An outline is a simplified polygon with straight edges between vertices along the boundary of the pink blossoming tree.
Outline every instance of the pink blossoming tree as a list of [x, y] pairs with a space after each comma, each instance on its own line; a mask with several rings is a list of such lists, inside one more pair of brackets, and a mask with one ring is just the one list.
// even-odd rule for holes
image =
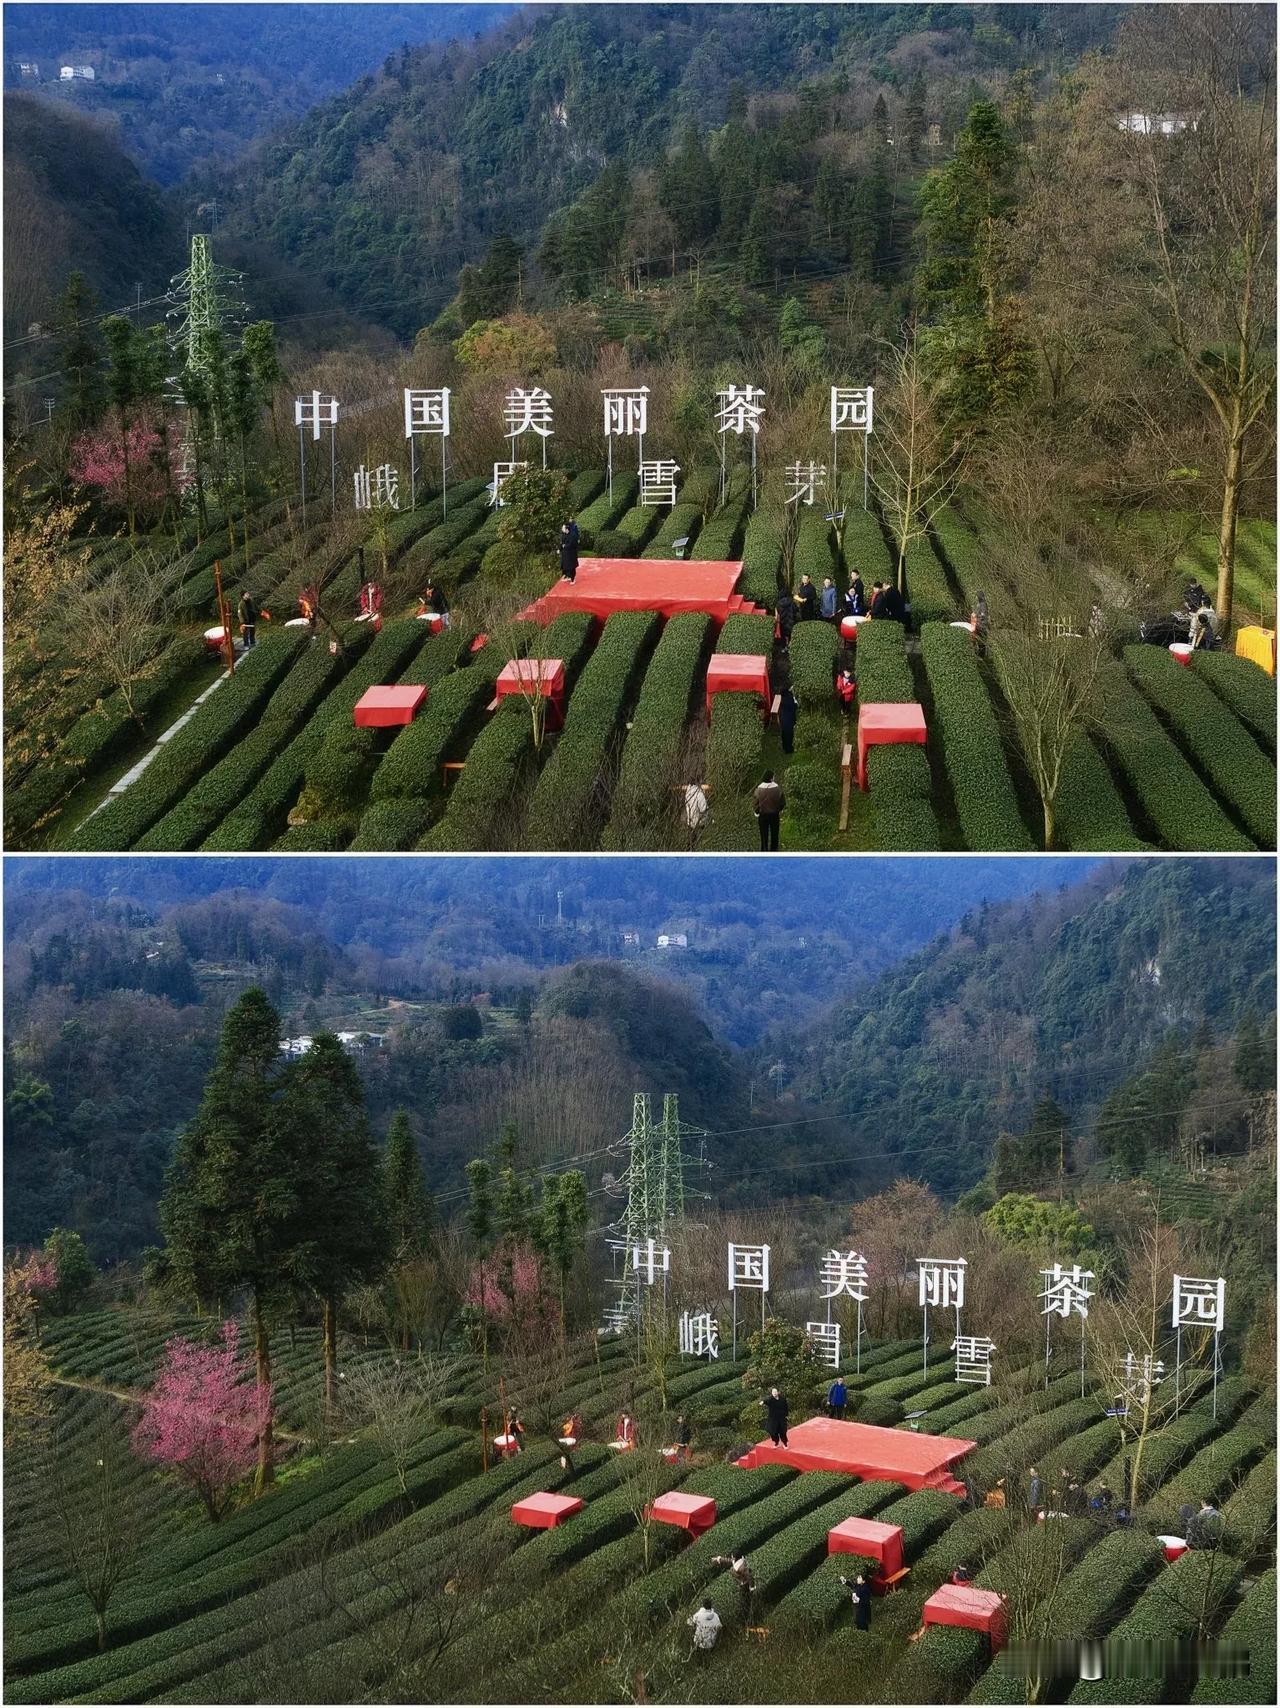
[[218, 1346], [205, 1346], [176, 1336], [167, 1342], [165, 1356], [132, 1437], [136, 1452], [162, 1465], [200, 1497], [212, 1522], [218, 1522], [228, 1509], [234, 1489], [255, 1467], [257, 1442], [271, 1415], [271, 1386], [256, 1383], [251, 1363], [238, 1357], [238, 1325], [227, 1320]]
[[535, 1331], [557, 1315], [556, 1302], [549, 1288], [540, 1257], [527, 1242], [504, 1240], [487, 1260], [473, 1269], [466, 1289], [465, 1302], [483, 1315], [485, 1319], [522, 1338]]
[[181, 446], [167, 441], [152, 416], [140, 414], [130, 422], [125, 435], [105, 429], [82, 434], [72, 448], [70, 474], [78, 484], [95, 489], [107, 505], [124, 513], [131, 506], [138, 516], [158, 518], [167, 504], [189, 481], [182, 471]]

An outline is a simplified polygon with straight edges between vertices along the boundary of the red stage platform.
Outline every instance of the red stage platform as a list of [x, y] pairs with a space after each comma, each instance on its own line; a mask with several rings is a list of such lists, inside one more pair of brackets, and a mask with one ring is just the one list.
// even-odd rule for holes
[[970, 1585], [948, 1585], [941, 1586], [923, 1605], [922, 1620], [923, 1626], [942, 1625], [976, 1630], [988, 1634], [993, 1653], [1003, 1647], [1007, 1638], [1007, 1620], [1003, 1596], [997, 1592], [980, 1589]]
[[675, 560], [584, 558], [580, 562], [574, 583], [561, 579], [544, 595], [519, 614], [544, 625], [566, 611], [588, 611], [602, 620], [619, 611], [656, 611], [667, 617], [683, 611], [703, 611], [721, 623], [734, 612], [761, 610], [735, 592], [742, 570], [741, 562], [695, 562]]
[[881, 1479], [899, 1482], [912, 1491], [928, 1486], [954, 1494], [964, 1493], [962, 1485], [950, 1474], [950, 1468], [974, 1447], [974, 1441], [927, 1435], [817, 1416], [789, 1429], [789, 1445], [785, 1448], [764, 1440], [737, 1463], [750, 1469], [765, 1464], [785, 1464], [800, 1470], [843, 1472], [866, 1479]]

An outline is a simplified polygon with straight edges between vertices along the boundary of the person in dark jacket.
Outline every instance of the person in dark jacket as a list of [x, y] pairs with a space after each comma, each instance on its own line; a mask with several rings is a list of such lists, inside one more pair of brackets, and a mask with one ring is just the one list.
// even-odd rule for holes
[[842, 1573], [839, 1581], [850, 1590], [854, 1609], [855, 1627], [859, 1630], [865, 1631], [869, 1629], [869, 1622], [872, 1591], [871, 1586], [863, 1573], [859, 1572], [851, 1583]]
[[887, 583], [882, 586], [880, 597], [880, 608], [877, 612], [873, 601], [872, 614], [905, 624], [907, 616], [905, 600], [895, 583]]
[[794, 595], [799, 620], [810, 620], [817, 618], [819, 606], [818, 590], [814, 585], [809, 574], [805, 571]]
[[256, 629], [258, 614], [256, 604], [248, 590], [241, 591], [238, 610], [242, 638], [245, 651], [256, 646]]
[[820, 595], [820, 613], [823, 620], [834, 621], [837, 614], [837, 604], [838, 596], [833, 579], [827, 576], [824, 580]]
[[1221, 1544], [1223, 1532], [1223, 1521], [1221, 1513], [1208, 1498], [1204, 1500], [1186, 1528], [1186, 1539], [1190, 1548], [1200, 1550], [1216, 1548]]
[[750, 1625], [752, 1596], [756, 1586], [754, 1576], [743, 1553], [739, 1550], [733, 1550], [729, 1556], [712, 1556], [711, 1564], [728, 1568], [737, 1586], [739, 1593], [740, 1610], [744, 1625]]
[[838, 1376], [829, 1389], [827, 1400], [830, 1415], [837, 1419], [843, 1419], [847, 1400], [847, 1389], [842, 1377]]
[[766, 1425], [773, 1444], [785, 1447], [788, 1445], [787, 1424], [789, 1404], [777, 1387], [773, 1386], [761, 1402], [766, 1414]]
[[844, 615], [863, 616], [867, 614], [865, 586], [860, 575], [855, 571], [844, 596]]
[[562, 525], [559, 537], [559, 566], [562, 577], [574, 583], [579, 560], [579, 529], [575, 519], [569, 517]]
[[783, 751], [789, 755], [793, 752], [794, 736], [798, 707], [793, 693], [790, 688], [784, 688], [779, 697], [778, 724]]
[[780, 815], [785, 806], [785, 796], [780, 785], [775, 782], [773, 772], [768, 770], [754, 792], [753, 808], [759, 824], [760, 846], [762, 852], [777, 851], [779, 847]]
[[429, 579], [425, 589], [419, 600], [419, 616], [439, 615], [444, 619], [444, 627], [449, 628], [449, 606], [444, 592], [436, 586], [433, 579]]
[[1028, 1502], [1030, 1510], [1034, 1512], [1039, 1510], [1042, 1504], [1043, 1484], [1037, 1469], [1033, 1465], [1029, 1473], [1029, 1493]]
[[779, 641], [784, 649], [788, 647], [797, 618], [797, 610], [795, 602], [790, 593], [784, 590], [779, 596], [776, 603], [776, 613]]

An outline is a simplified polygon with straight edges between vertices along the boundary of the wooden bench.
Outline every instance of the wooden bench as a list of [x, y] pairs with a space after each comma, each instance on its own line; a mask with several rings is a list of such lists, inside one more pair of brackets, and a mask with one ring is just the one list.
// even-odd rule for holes
[[881, 1594], [893, 1593], [899, 1585], [910, 1573], [910, 1567], [903, 1566], [893, 1573], [876, 1577], [873, 1582], [873, 1587], [879, 1590]]
[[781, 694], [774, 694], [770, 709], [770, 714], [771, 718], [777, 718], [780, 712]]
[[444, 762], [442, 768], [444, 785], [447, 787], [451, 780], [456, 781], [456, 775], [465, 769], [465, 762]]
[[840, 831], [847, 831], [852, 777], [852, 743], [845, 742], [842, 749], [841, 765], [842, 783], [841, 806], [839, 824]]
[[487, 713], [492, 713], [496, 711], [500, 702], [497, 696], [487, 705], [485, 709]]
[[745, 1635], [761, 1645], [769, 1639], [770, 1631], [768, 1627], [758, 1626], [747, 1626], [745, 1630]]

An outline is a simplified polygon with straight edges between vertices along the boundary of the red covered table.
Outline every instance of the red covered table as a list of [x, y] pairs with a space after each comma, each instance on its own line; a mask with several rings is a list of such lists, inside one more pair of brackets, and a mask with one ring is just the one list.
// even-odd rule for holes
[[712, 697], [719, 692], [749, 692], [757, 694], [763, 701], [766, 712], [770, 703], [770, 685], [767, 659], [762, 655], [744, 655], [723, 653], [711, 655], [708, 665], [706, 687], [707, 714], [710, 718]]
[[565, 668], [562, 660], [523, 658], [507, 663], [497, 677], [496, 696], [499, 701], [513, 693], [528, 697], [538, 694], [547, 699], [554, 723], [557, 727], [563, 720], [565, 689]]
[[715, 1498], [670, 1490], [656, 1499], [648, 1509], [648, 1516], [656, 1521], [681, 1527], [699, 1536], [714, 1524], [716, 1517]]
[[925, 1603], [923, 1609], [923, 1625], [946, 1625], [976, 1630], [988, 1634], [993, 1654], [1007, 1641], [1007, 1622], [1003, 1597], [997, 1592], [968, 1585], [947, 1584], [938, 1589]]
[[532, 1528], [553, 1528], [583, 1509], [584, 1501], [580, 1498], [548, 1493], [536, 1493], [514, 1504], [511, 1509], [511, 1515], [514, 1522]]
[[376, 728], [408, 725], [427, 698], [428, 688], [424, 685], [370, 687], [362, 696], [354, 708], [354, 721], [357, 728]]
[[925, 745], [927, 737], [923, 708], [918, 702], [900, 703], [863, 703], [858, 716], [858, 755], [857, 778], [859, 786], [864, 792], [867, 788], [867, 753], [870, 745], [904, 743]]
[[862, 1556], [874, 1560], [879, 1568], [877, 1576], [883, 1578], [891, 1577], [903, 1570], [902, 1528], [898, 1526], [858, 1517], [850, 1517], [828, 1532], [828, 1555], [843, 1553]]

